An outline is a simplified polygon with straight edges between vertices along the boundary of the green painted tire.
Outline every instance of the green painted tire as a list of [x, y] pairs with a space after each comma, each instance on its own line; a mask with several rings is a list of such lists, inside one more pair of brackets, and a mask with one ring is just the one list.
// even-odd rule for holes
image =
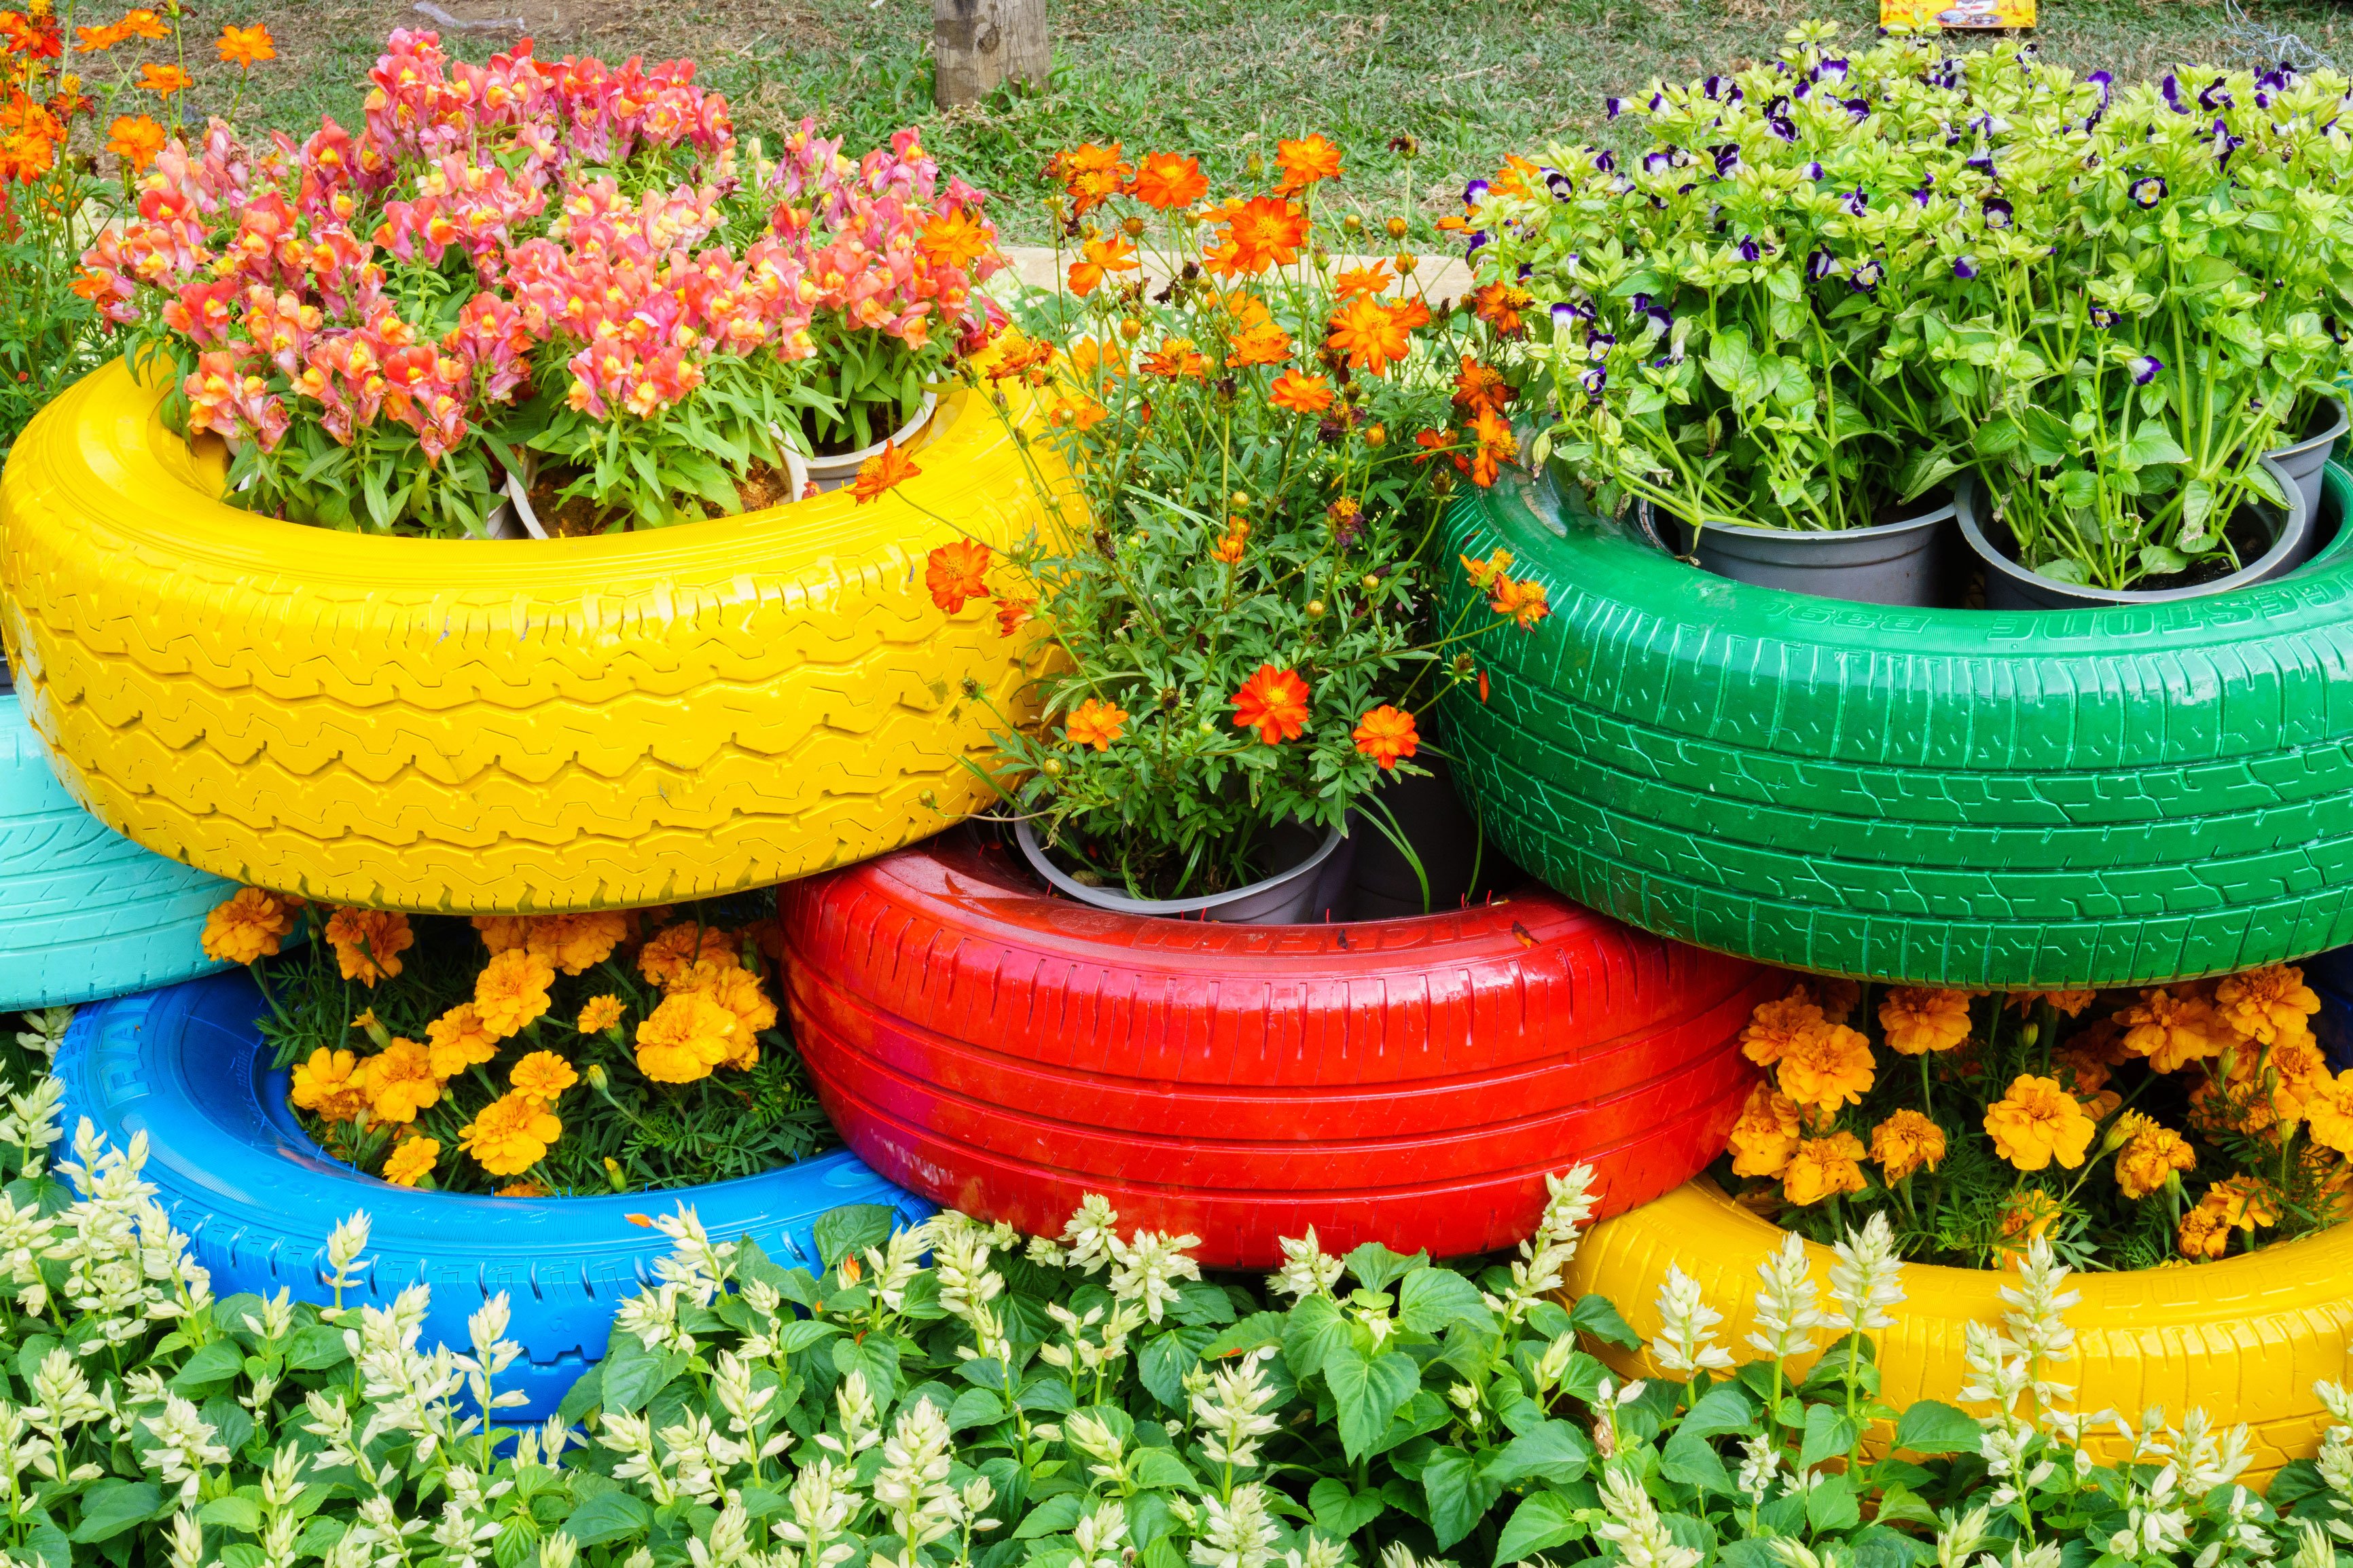
[[[1672, 562], [1616, 523], [1567, 510], [1543, 479], [1465, 495], [1448, 513], [1451, 549], [1480, 560], [1500, 546], [1549, 591], [1552, 613], [1530, 633], [1506, 627], [1472, 644], [1489, 694], [1466, 682], [1446, 698], [1441, 719], [1465, 795], [1505, 852], [1568, 896], [1661, 934], [1790, 967], [1913, 984], [1996, 988], [2146, 984], [2300, 957], [2353, 938], [2353, 526], [2294, 577], [2227, 595], [2155, 605], [2024, 613], [1881, 608], [1739, 584]], [[2353, 478], [2329, 466], [2320, 526], [2348, 516]], [[1440, 606], [1451, 624], [1475, 591], [1452, 570]]]

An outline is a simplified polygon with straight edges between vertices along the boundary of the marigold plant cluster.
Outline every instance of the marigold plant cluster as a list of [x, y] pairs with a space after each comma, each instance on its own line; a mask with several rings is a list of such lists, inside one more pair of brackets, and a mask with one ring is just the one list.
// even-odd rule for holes
[[1980, 1266], [2010, 1260], [2040, 1237], [2086, 1266], [2124, 1268], [2211, 1259], [2330, 1226], [2353, 1213], [2353, 1068], [2333, 1072], [2309, 1026], [2319, 1003], [2295, 966], [2274, 965], [2221, 978], [2122, 993], [2084, 991], [1986, 993], [1808, 979], [1757, 1010], [1740, 1036], [1743, 1053], [1765, 1071], [1731, 1134], [1720, 1172], [1745, 1202], [1791, 1227], [1827, 1239], [1858, 1212], [1886, 1214], [1912, 1257]]
[[769, 149], [736, 136], [726, 99], [694, 83], [692, 62], [539, 61], [528, 40], [479, 66], [447, 58], [433, 33], [399, 30], [371, 72], [364, 124], [248, 144], [221, 119], [156, 153], [129, 221], [97, 237], [77, 287], [142, 355], [173, 364], [189, 429], [231, 441], [230, 494], [257, 510], [347, 528], [465, 535], [487, 531], [511, 470], [544, 481], [545, 510], [576, 500], [587, 527], [651, 526], [741, 508], [744, 480], [783, 466], [786, 450], [847, 449], [878, 424], [893, 428], [956, 354], [986, 339], [992, 319], [972, 289], [1002, 264], [982, 193], [942, 173], [911, 130], [855, 162], [806, 121]]
[[[831, 1141], [776, 1024], [773, 920], [723, 925], [716, 908], [462, 920], [313, 905], [248, 887], [212, 911], [203, 937], [208, 955], [253, 966], [273, 1015], [262, 1025], [290, 1078], [289, 1101], [328, 1152], [396, 1184], [533, 1196], [691, 1184], [791, 1163]], [[304, 921], [314, 937], [306, 948], [287, 945]]]
[[[1547, 610], [1537, 584], [1499, 582], [1495, 612], [1435, 626], [1425, 604], [1436, 501], [1461, 477], [1484, 486], [1516, 455], [1506, 386], [1482, 356], [1487, 335], [1470, 311], [1421, 289], [1413, 255], [1335, 255], [1381, 243], [1359, 217], [1319, 217], [1319, 192], [1344, 174], [1337, 148], [1316, 134], [1281, 142], [1258, 187], [1216, 195], [1194, 157], [1090, 143], [1053, 160], [1066, 249], [1062, 288], [1033, 314], [1040, 341], [993, 355], [984, 378], [1036, 387], [1085, 511], [1012, 553], [993, 590], [987, 547], [962, 541], [933, 552], [929, 583], [947, 614], [987, 597], [1008, 636], [1028, 627], [1054, 648], [1039, 681], [1044, 724], [1000, 733], [1007, 788], [1075, 874], [1151, 898], [1226, 891], [1274, 869], [1268, 835], [1284, 823], [1330, 829], [1422, 751], [1419, 716], [1448, 684], [1472, 678], [1472, 641], [1508, 619], [1531, 627]], [[1407, 232], [1402, 216], [1386, 224], [1392, 243]]]

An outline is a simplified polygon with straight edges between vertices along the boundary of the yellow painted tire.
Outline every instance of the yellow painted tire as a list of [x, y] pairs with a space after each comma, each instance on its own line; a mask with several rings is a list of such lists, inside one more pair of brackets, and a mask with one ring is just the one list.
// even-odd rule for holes
[[788, 507], [646, 532], [552, 541], [438, 541], [363, 536], [263, 519], [220, 502], [221, 474], [160, 423], [160, 396], [118, 363], [87, 377], [47, 407], [17, 442], [0, 483], [0, 584], [9, 595], [4, 633], [26, 713], [68, 789], [101, 820], [152, 849], [230, 879], [339, 902], [451, 912], [554, 911], [654, 903], [776, 882], [868, 858], [937, 831], [978, 805], [984, 790], [965, 763], [987, 757], [987, 732], [1018, 699], [1022, 639], [1004, 638], [986, 600], [944, 616], [923, 582], [927, 551], [964, 533], [999, 548], [1046, 521], [1038, 484], [1068, 485], [1042, 442], [1023, 447], [979, 393], [944, 397], [914, 477], [864, 508], [845, 490]]
[[[2328, 1419], [2312, 1390], [2316, 1378], [2344, 1379], [2353, 1323], [2353, 1225], [2314, 1237], [2198, 1267], [2070, 1276], [2082, 1299], [2066, 1315], [2077, 1336], [2076, 1355], [2055, 1374], [2076, 1386], [2075, 1409], [2111, 1409], [2136, 1420], [2148, 1405], [2162, 1405], [2172, 1422], [2197, 1405], [2221, 1424], [2248, 1423], [2255, 1458], [2249, 1480], [2263, 1483], [2284, 1463], [2314, 1454]], [[1594, 1227], [1567, 1273], [1569, 1292], [1604, 1294], [1645, 1340], [1660, 1327], [1657, 1298], [1670, 1264], [1679, 1264], [1725, 1319], [1716, 1331], [1747, 1360], [1758, 1263], [1783, 1243], [1786, 1232], [1739, 1208], [1704, 1178]], [[1898, 1409], [1922, 1397], [1954, 1402], [1965, 1380], [1964, 1325], [1971, 1320], [1998, 1325], [2005, 1310], [1998, 1291], [2010, 1275], [1913, 1264], [1904, 1273], [1907, 1300], [1891, 1310], [1896, 1325], [1877, 1337], [1884, 1401]], [[1628, 1376], [1654, 1373], [1647, 1357], [1610, 1352], [1610, 1360]], [[1814, 1275], [1827, 1303], [1831, 1251], [1809, 1245]], [[2124, 1450], [2112, 1433], [2094, 1451], [2105, 1463], [2120, 1460]]]

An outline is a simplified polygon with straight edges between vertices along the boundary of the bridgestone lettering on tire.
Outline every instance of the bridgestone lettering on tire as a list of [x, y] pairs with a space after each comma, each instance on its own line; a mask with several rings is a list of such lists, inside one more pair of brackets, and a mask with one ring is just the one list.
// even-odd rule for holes
[[428, 911], [542, 911], [662, 902], [764, 885], [861, 858], [942, 828], [984, 793], [965, 762], [990, 754], [987, 733], [1017, 701], [1020, 638], [1004, 638], [986, 600], [944, 616], [923, 582], [927, 551], [964, 534], [1000, 547], [1043, 521], [1032, 468], [1060, 484], [1043, 444], [1023, 449], [979, 393], [947, 396], [916, 459], [923, 472], [864, 508], [845, 491], [774, 510], [645, 532], [551, 541], [429, 541], [353, 535], [260, 518], [218, 502], [219, 464], [205, 467], [158, 420], [159, 398], [115, 363], [49, 405], [16, 445], [0, 486], [0, 580], [9, 597], [5, 633], [30, 720], [73, 791], [104, 821], [152, 848], [228, 878], [329, 900]]
[[880, 1172], [942, 1203], [1034, 1233], [1056, 1233], [1088, 1192], [1107, 1195], [1124, 1225], [1197, 1235], [1204, 1262], [1264, 1268], [1311, 1225], [1329, 1251], [1370, 1241], [1450, 1257], [1516, 1244], [1535, 1227], [1551, 1173], [1590, 1161], [1611, 1212], [1684, 1181], [1717, 1152], [1754, 1077], [1731, 1043], [1754, 1004], [1787, 983], [1746, 963], [1647, 937], [1539, 890], [1462, 912], [1343, 925], [1260, 927], [1121, 915], [1044, 897], [1001, 856], [953, 843], [899, 854], [780, 890], [796, 1037], [842, 1136]]
[[[1466, 795], [1512, 858], [1570, 896], [1654, 931], [1776, 963], [1883, 980], [1952, 986], [2055, 987], [2156, 983], [2286, 960], [2353, 940], [2353, 554], [2339, 552], [2292, 578], [2222, 595], [2156, 605], [2027, 613], [1888, 609], [1737, 584], [1677, 563], [1604, 521], [1562, 512], [1542, 481], [1465, 497], [1450, 512], [1451, 550], [1480, 560], [1500, 547], [1549, 592], [1552, 613], [1530, 633], [1511, 628], [1475, 645], [1486, 694], [1468, 681], [1448, 698], [1443, 715]], [[1451, 572], [1450, 611], [1474, 591]], [[2330, 470], [2340, 509], [2347, 477]]]

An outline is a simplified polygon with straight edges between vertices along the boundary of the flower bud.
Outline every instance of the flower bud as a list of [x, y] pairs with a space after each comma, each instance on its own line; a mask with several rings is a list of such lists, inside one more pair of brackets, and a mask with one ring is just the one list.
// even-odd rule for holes
[[2020, 1037], [2022, 1044], [2029, 1047], [2038, 1044], [2040, 1034], [2039, 1023], [2029, 1023], [2023, 1026], [2020, 1032]]
[[1128, 317], [1122, 320], [1118, 328], [1124, 340], [1132, 342], [1139, 338], [1143, 330], [1143, 324], [1137, 318]]
[[1409, 276], [1417, 270], [1419, 258], [1409, 253], [1401, 253], [1392, 258], [1392, 264], [1401, 276]]
[[1306, 613], [1310, 618], [1320, 618], [1325, 612], [1325, 604], [1320, 599], [1313, 599], [1308, 602], [1305, 607]]
[[1364, 226], [1361, 216], [1351, 212], [1344, 217], [1342, 225], [1345, 232], [1353, 235], [1360, 233]]
[[1385, 232], [1393, 239], [1403, 240], [1409, 231], [1409, 225], [1404, 217], [1391, 216], [1385, 224]]
[[1060, 777], [1064, 771], [1064, 765], [1060, 758], [1049, 757], [1042, 764], [1041, 771], [1049, 777]]
[[1361, 585], [1366, 594], [1371, 594], [1377, 591], [1380, 584], [1380, 580], [1377, 574], [1367, 574], [1361, 580]]
[[1131, 238], [1141, 238], [1146, 231], [1146, 224], [1141, 216], [1132, 216], [1123, 221], [1122, 227], [1124, 233]]
[[1383, 424], [1376, 422], [1366, 428], [1363, 434], [1363, 438], [1368, 447], [1377, 447], [1386, 444], [1386, 429]]

